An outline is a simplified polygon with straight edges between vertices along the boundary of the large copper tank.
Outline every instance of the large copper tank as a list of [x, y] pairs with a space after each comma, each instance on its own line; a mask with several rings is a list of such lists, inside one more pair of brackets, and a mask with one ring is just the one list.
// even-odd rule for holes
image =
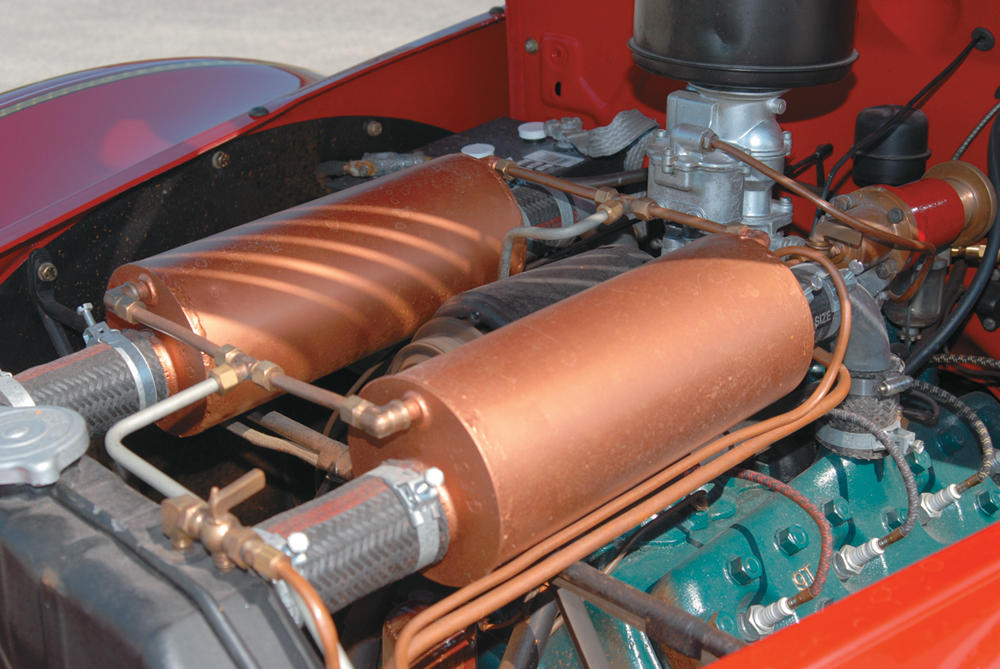
[[[153, 296], [146, 301], [153, 312], [184, 324], [216, 343], [234, 345], [254, 357], [274, 361], [293, 377], [312, 381], [411, 335], [448, 297], [496, 279], [501, 238], [510, 229], [524, 224], [520, 211], [505, 181], [484, 163], [465, 155], [451, 155], [338, 194], [331, 195], [115, 270], [108, 286], [113, 288], [127, 281], [144, 282]], [[159, 423], [176, 434], [193, 434], [258, 405], [274, 395], [247, 382], [223, 397], [215, 396]], [[172, 393], [205, 379], [212, 363], [196, 351], [163, 336], [164, 362]], [[113, 327], [129, 327], [113, 317]]]
[[378, 404], [413, 392], [426, 404], [427, 416], [407, 431], [380, 441], [353, 429], [349, 442], [355, 471], [364, 472], [389, 459], [413, 460], [443, 469], [453, 537], [446, 557], [425, 575], [456, 587], [483, 575], [791, 391], [802, 380], [809, 366], [814, 336], [809, 306], [793, 274], [759, 243], [731, 235], [712, 235], [398, 374], [373, 381], [360, 394]]

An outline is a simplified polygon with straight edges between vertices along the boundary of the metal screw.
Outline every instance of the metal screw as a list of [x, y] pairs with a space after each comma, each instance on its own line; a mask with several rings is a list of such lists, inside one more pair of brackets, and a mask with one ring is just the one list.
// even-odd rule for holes
[[808, 546], [809, 540], [808, 535], [799, 525], [794, 525], [778, 531], [776, 537], [779, 548], [787, 555], [793, 555]]
[[892, 273], [891, 268], [886, 264], [884, 263], [877, 266], [876, 271], [876, 276], [881, 279], [889, 279]]
[[52, 282], [56, 280], [58, 276], [58, 271], [55, 265], [50, 262], [44, 262], [39, 265], [37, 269], [37, 275], [39, 279], [45, 282]]
[[832, 526], [838, 526], [848, 521], [852, 518], [852, 512], [849, 504], [844, 498], [836, 498], [827, 502], [824, 506], [824, 513]]
[[434, 466], [424, 472], [424, 481], [431, 486], [436, 487], [443, 485], [445, 476], [442, 471]]
[[846, 195], [840, 195], [835, 197], [831, 200], [831, 204], [837, 209], [841, 211], [848, 211], [854, 204], [850, 197]]
[[217, 169], [222, 169], [230, 165], [230, 156], [226, 153], [222, 151], [218, 151], [213, 154], [211, 161], [212, 166]]
[[84, 303], [83, 305], [77, 308], [77, 313], [82, 316], [88, 327], [94, 326], [96, 322], [92, 314], [93, 305], [90, 303]]
[[742, 585], [746, 585], [759, 577], [762, 571], [761, 565], [758, 559], [752, 556], [734, 558], [730, 563], [729, 568], [731, 575], [736, 582]]
[[299, 554], [304, 553], [308, 550], [310, 543], [308, 536], [301, 532], [293, 532], [286, 539], [286, 543], [289, 549], [292, 553]]
[[910, 453], [906, 457], [906, 458], [914, 475], [918, 475], [929, 469], [931, 465], [931, 458], [925, 451], [921, 450]]
[[961, 429], [956, 426], [952, 426], [941, 435], [940, 439], [942, 447], [947, 453], [953, 453], [958, 451], [965, 445], [966, 439], [964, 434]]
[[894, 207], [887, 212], [887, 218], [890, 223], [897, 224], [904, 220], [905, 216], [902, 210], [898, 207]]
[[997, 327], [996, 321], [992, 318], [987, 317], [981, 321], [984, 329], [990, 332], [994, 331]]
[[862, 274], [864, 271], [864, 266], [862, 262], [856, 259], [849, 261], [849, 267], [856, 276]]
[[997, 428], [997, 416], [995, 412], [987, 406], [978, 413], [985, 426], [991, 430]]
[[907, 514], [907, 509], [902, 508], [887, 511], [885, 515], [885, 525], [890, 531], [898, 528], [905, 522]]
[[383, 128], [380, 122], [372, 120], [366, 124], [365, 128], [368, 135], [374, 137], [380, 135], [382, 132]]
[[524, 47], [526, 52], [530, 54], [534, 54], [538, 52], [539, 48], [538, 42], [534, 38], [529, 38], [525, 43]]
[[991, 490], [980, 493], [977, 498], [976, 503], [977, 507], [985, 514], [989, 516], [995, 515], [1000, 508], [1000, 492]]
[[254, 118], [264, 117], [270, 113], [266, 107], [262, 106], [257, 106], [249, 109], [248, 115]]
[[824, 366], [818, 363], [814, 363], [810, 368], [809, 372], [814, 375], [823, 375], [827, 369]]

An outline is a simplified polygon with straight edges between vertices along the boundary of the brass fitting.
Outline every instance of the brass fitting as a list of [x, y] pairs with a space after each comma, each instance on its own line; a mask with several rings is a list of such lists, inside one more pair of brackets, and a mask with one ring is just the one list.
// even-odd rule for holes
[[284, 374], [284, 370], [275, 363], [268, 361], [257, 361], [251, 367], [251, 374], [250, 378], [252, 382], [268, 391], [279, 390], [273, 386], [270, 379], [277, 374]]
[[609, 214], [605, 224], [609, 224], [619, 219], [623, 215], [625, 210], [622, 201], [615, 199], [610, 199], [598, 205], [597, 211], [605, 211]]
[[230, 344], [226, 344], [219, 347], [214, 357], [214, 361], [217, 366], [221, 366], [229, 364], [231, 365], [238, 355], [242, 355], [242, 351], [236, 347]]
[[642, 198], [635, 198], [630, 201], [631, 212], [639, 219], [644, 221], [648, 221], [655, 218], [650, 212], [651, 208], [658, 205], [656, 201], [648, 197], [644, 197]]
[[362, 429], [369, 434], [379, 439], [387, 437], [407, 429], [423, 415], [419, 402], [395, 399], [382, 406], [376, 405], [355, 395], [345, 398], [341, 411], [341, 418], [349, 425]]
[[172, 540], [176, 549], [183, 550], [190, 547], [192, 538], [199, 540], [212, 555], [214, 563], [226, 572], [235, 566], [244, 569], [252, 569], [268, 578], [274, 578], [276, 564], [289, 558], [279, 550], [269, 545], [252, 529], [244, 526], [229, 510], [264, 489], [265, 480], [263, 471], [254, 469], [223, 489], [212, 487], [208, 503], [192, 495], [184, 495], [164, 500], [161, 504], [162, 531]]
[[594, 197], [594, 201], [599, 204], [607, 202], [607, 201], [619, 198], [621, 194], [616, 190], [610, 187], [604, 186], [597, 189]]
[[953, 247], [951, 249], [951, 257], [954, 259], [961, 259], [972, 262], [981, 262], [986, 256], [986, 243], [976, 244], [976, 245]]
[[133, 315], [136, 310], [141, 309], [145, 309], [145, 305], [138, 299], [127, 294], [129, 292], [135, 292], [135, 287], [130, 283], [126, 283], [121, 286], [108, 290], [104, 296], [104, 303], [107, 309], [123, 320], [131, 324], [138, 324]]
[[509, 168], [517, 166], [516, 162], [506, 159], [497, 159], [493, 164], [493, 168], [497, 171], [507, 180], [512, 180], [516, 177], [511, 176], [508, 172]]
[[218, 394], [223, 395], [234, 389], [240, 384], [243, 379], [239, 373], [229, 364], [224, 364], [214, 368], [209, 372], [209, 376], [217, 381], [220, 387]]

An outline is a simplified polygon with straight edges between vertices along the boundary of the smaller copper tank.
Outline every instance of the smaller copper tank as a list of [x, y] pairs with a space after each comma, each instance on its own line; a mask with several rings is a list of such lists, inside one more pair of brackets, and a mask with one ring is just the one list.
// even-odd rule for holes
[[808, 370], [814, 337], [810, 308], [793, 274], [760, 243], [732, 235], [713, 235], [551, 306], [426, 362], [369, 384], [360, 394], [378, 404], [412, 393], [426, 406], [426, 417], [406, 431], [380, 441], [353, 429], [349, 438], [353, 464], [362, 473], [389, 459], [413, 460], [443, 469], [453, 537], [445, 559], [425, 572], [429, 578], [458, 587], [485, 574], [794, 389]]
[[[523, 224], [522, 215], [505, 181], [484, 163], [464, 155], [450, 155], [337, 194], [331, 195], [117, 269], [108, 284], [112, 288], [128, 281], [145, 283], [152, 296], [146, 302], [154, 313], [191, 326], [194, 331], [219, 344], [232, 344], [258, 359], [272, 360], [295, 378], [312, 381], [411, 335], [451, 296], [496, 279], [501, 239], [508, 230]], [[160, 422], [160, 426], [176, 434], [190, 435], [251, 409], [274, 396], [248, 382], [223, 397], [214, 396]], [[172, 393], [204, 379], [212, 364], [198, 352], [167, 337], [161, 337]], [[118, 319], [110, 318], [113, 327], [130, 327]]]

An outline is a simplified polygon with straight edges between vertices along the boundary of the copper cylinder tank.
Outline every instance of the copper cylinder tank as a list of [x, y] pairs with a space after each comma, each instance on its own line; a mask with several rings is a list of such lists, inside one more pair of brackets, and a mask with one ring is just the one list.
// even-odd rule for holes
[[364, 472], [389, 459], [411, 460], [443, 469], [453, 538], [445, 559], [425, 572], [428, 577], [455, 587], [475, 580], [793, 390], [808, 370], [814, 335], [809, 306], [793, 274], [758, 242], [731, 235], [712, 235], [400, 373], [374, 381], [360, 394], [379, 404], [409, 393], [424, 404], [427, 414], [409, 430], [380, 441], [352, 428], [350, 445], [355, 471]]
[[[496, 279], [501, 239], [508, 230], [524, 224], [521, 213], [505, 181], [484, 163], [462, 154], [443, 157], [362, 186], [316, 200], [115, 270], [109, 288], [128, 282], [144, 283], [151, 296], [145, 300], [151, 311], [183, 324], [218, 344], [232, 344], [255, 357], [276, 362], [292, 377], [312, 381], [411, 335], [448, 297]], [[269, 400], [274, 394], [248, 383], [223, 396], [214, 396], [162, 421], [159, 426], [181, 435], [193, 434]], [[205, 379], [212, 362], [189, 347], [162, 336], [164, 364], [173, 393]], [[130, 327], [112, 316], [112, 327]]]

